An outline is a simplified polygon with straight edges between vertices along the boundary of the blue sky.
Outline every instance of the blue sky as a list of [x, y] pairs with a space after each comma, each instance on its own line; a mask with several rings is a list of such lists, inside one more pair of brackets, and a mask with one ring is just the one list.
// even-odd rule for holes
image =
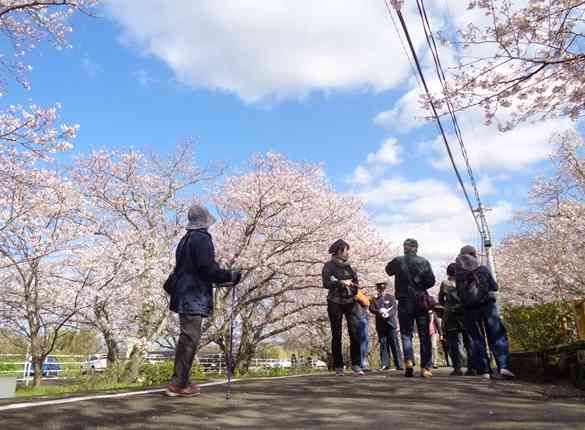
[[[465, 241], [478, 241], [451, 169], [445, 166], [445, 152], [437, 138], [436, 128], [414, 120], [421, 113], [416, 101], [417, 87], [382, 0], [375, 2], [297, 1], [247, 2], [192, 2], [180, 0], [142, 0], [139, 11], [133, 0], [115, 0], [98, 11], [102, 18], [74, 17], [71, 49], [59, 52], [44, 46], [31, 53], [30, 62], [35, 68], [30, 77], [33, 89], [27, 92], [12, 87], [4, 102], [25, 104], [29, 99], [42, 106], [60, 102], [62, 121], [81, 124], [76, 151], [98, 148], [150, 147], [163, 154], [183, 139], [195, 139], [200, 162], [224, 161], [236, 166], [256, 152], [277, 151], [292, 159], [321, 163], [337, 189], [362, 196], [381, 233], [397, 245], [407, 236], [419, 237], [422, 249], [438, 264], [451, 258]], [[472, 113], [460, 118], [484, 202], [494, 209], [489, 215], [497, 238], [510, 229], [512, 213], [524, 205], [531, 177], [545, 168], [549, 133], [572, 126], [564, 120], [528, 125], [504, 136], [482, 125], [480, 114]], [[437, 27], [454, 28], [470, 19], [460, 0], [436, 0], [429, 2]], [[406, 9], [406, 16], [413, 26], [415, 41], [422, 59], [427, 55], [412, 10]], [[445, 51], [447, 64], [453, 53]]]

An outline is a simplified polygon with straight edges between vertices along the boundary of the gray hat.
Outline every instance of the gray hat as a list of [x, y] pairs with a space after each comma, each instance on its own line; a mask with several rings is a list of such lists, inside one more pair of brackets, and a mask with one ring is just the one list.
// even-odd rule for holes
[[190, 207], [188, 214], [188, 223], [186, 227], [187, 230], [206, 229], [210, 227], [214, 224], [216, 220], [206, 208], [199, 205], [195, 204]]
[[460, 255], [470, 255], [476, 257], [477, 257], [477, 252], [475, 248], [471, 245], [467, 245], [463, 247], [462, 247], [460, 251]]

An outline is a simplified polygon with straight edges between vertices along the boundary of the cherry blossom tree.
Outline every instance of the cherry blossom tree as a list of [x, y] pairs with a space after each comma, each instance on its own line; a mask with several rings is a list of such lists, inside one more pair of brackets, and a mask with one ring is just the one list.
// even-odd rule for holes
[[454, 71], [455, 75], [443, 97], [448, 96], [454, 104], [456, 109], [466, 109], [478, 106], [484, 110], [487, 123], [497, 120], [501, 129], [510, 129], [522, 121], [542, 119], [559, 116], [567, 116], [576, 121], [582, 116], [585, 108], [585, 55], [583, 42], [585, 38], [585, 3], [580, 0], [536, 0], [524, 1], [502, 0], [470, 0], [467, 9], [478, 10], [477, 18], [460, 31], [455, 48], [463, 54], [463, 64]]
[[235, 360], [240, 369], [245, 371], [260, 344], [301, 326], [323, 321], [326, 311], [326, 292], [322, 287], [321, 274], [322, 266], [328, 258], [327, 249], [332, 242], [339, 238], [347, 240], [352, 246], [353, 264], [359, 272], [363, 285], [373, 282], [383, 276], [383, 268], [388, 259], [387, 246], [373, 231], [355, 198], [335, 192], [319, 166], [292, 162], [277, 154], [268, 153], [251, 159], [246, 169], [241, 173], [226, 177], [211, 197], [219, 214], [219, 222], [212, 228], [220, 259], [228, 267], [241, 268], [244, 272], [243, 280], [236, 289], [237, 297], [232, 310], [229, 289], [217, 291], [217, 312], [206, 323], [207, 336], [225, 349], [228, 340], [228, 314], [233, 310], [237, 323], [237, 347]]
[[153, 342], [161, 336], [169, 318], [168, 301], [162, 285], [174, 265], [174, 248], [184, 230], [187, 209], [193, 201], [192, 195], [196, 187], [212, 177], [195, 166], [192, 146], [183, 145], [166, 160], [134, 150], [126, 151], [95, 151], [87, 156], [78, 158], [71, 175], [85, 201], [84, 223], [94, 236], [84, 242], [84, 251], [80, 256], [80, 273], [86, 273], [91, 282], [92, 288], [85, 298], [88, 305], [80, 320], [98, 330], [103, 335], [110, 360], [118, 359], [123, 345], [127, 348], [128, 378], [135, 377], [146, 352]]
[[[52, 163], [54, 154], [67, 150], [76, 133], [77, 125], [57, 125], [57, 114], [59, 106], [43, 108], [33, 104], [27, 107], [9, 106], [0, 110], [0, 275], [3, 299], [0, 310], [0, 320], [28, 338], [35, 369], [35, 384], [40, 383], [40, 371], [44, 358], [51, 352], [63, 327], [71, 321], [78, 303], [78, 292], [84, 288], [84, 282], [71, 286], [67, 261], [73, 245], [81, 233], [78, 210], [79, 200], [70, 183], [59, 175]], [[75, 11], [86, 10], [96, 2], [90, 0], [68, 1], [40, 1], [0, 0], [0, 36], [3, 40], [5, 49], [0, 55], [0, 98], [13, 79], [26, 88], [31, 87], [25, 76], [32, 67], [24, 62], [26, 54], [44, 41], [49, 41], [59, 49], [67, 45], [65, 36], [70, 30], [66, 21]]]
[[585, 290], [585, 143], [576, 132], [572, 131], [556, 135], [553, 139], [555, 150], [550, 160], [554, 168], [554, 174], [550, 177], [535, 180], [530, 199], [532, 205], [529, 209], [518, 214], [517, 221], [520, 231], [505, 238], [498, 252], [498, 272], [506, 301], [515, 304], [528, 304], [539, 303], [584, 296]]
[[49, 172], [29, 171], [30, 178], [12, 184], [12, 199], [1, 209], [7, 213], [20, 212], [20, 216], [15, 217], [0, 230], [0, 269], [3, 279], [0, 306], [0, 324], [28, 339], [35, 372], [35, 386], [40, 384], [42, 365], [47, 355], [51, 353], [63, 328], [69, 324], [81, 305], [79, 298], [87, 282], [72, 283], [69, 258], [83, 232], [79, 219], [80, 200], [73, 187], [57, 175]]

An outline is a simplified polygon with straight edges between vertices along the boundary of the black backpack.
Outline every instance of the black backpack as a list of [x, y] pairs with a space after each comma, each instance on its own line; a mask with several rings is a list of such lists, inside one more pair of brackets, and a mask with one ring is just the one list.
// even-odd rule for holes
[[467, 273], [466, 272], [463, 287], [458, 293], [460, 299], [465, 307], [478, 307], [488, 302], [489, 298], [489, 290], [488, 286], [479, 273], [479, 268]]

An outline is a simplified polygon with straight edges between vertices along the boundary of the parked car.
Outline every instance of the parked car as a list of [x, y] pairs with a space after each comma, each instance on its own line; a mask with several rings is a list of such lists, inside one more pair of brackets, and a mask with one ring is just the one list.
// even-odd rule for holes
[[292, 365], [291, 361], [286, 359], [281, 359], [279, 360], [273, 360], [269, 361], [264, 365], [268, 368], [290, 368]]
[[89, 357], [89, 358], [86, 362], [82, 364], [82, 373], [86, 373], [89, 371], [94, 371], [98, 372], [103, 371], [107, 368], [107, 355], [94, 355]]
[[[42, 376], [45, 377], [54, 376], [58, 376], [61, 369], [58, 360], [53, 356], [47, 356], [42, 366]], [[34, 376], [35, 372], [33, 362], [29, 361], [25, 363], [25, 365], [27, 370], [26, 375], [29, 376]]]
[[316, 368], [327, 368], [327, 364], [324, 361], [317, 359], [313, 361], [312, 366]]

